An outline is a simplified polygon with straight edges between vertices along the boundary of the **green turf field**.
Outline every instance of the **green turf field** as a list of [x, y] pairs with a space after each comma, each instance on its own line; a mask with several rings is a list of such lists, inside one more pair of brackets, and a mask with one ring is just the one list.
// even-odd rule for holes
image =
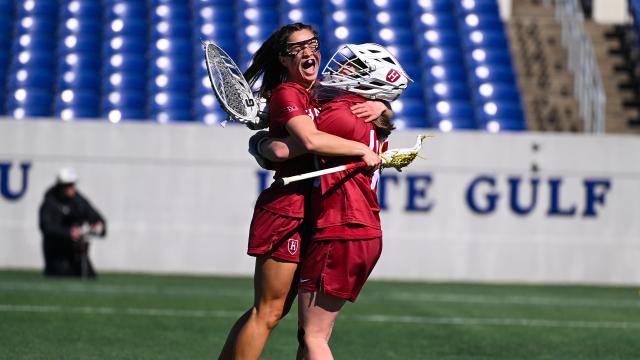
[[[331, 343], [336, 359], [640, 359], [640, 294], [636, 288], [457, 284], [382, 282], [370, 281], [356, 304], [348, 304], [339, 318], [334, 331]], [[232, 323], [249, 306], [252, 295], [250, 279], [238, 278], [103, 274], [97, 281], [46, 279], [36, 272], [0, 271], [0, 359], [215, 359]], [[295, 310], [274, 333], [264, 354], [263, 359], [294, 359], [296, 319]]]

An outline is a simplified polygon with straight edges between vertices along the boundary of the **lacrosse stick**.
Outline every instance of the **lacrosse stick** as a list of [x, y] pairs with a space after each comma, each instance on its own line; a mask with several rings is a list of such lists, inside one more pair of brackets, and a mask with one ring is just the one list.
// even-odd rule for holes
[[[417, 157], [422, 146], [422, 143], [428, 136], [421, 133], [417, 138], [416, 144], [412, 148], [391, 149], [386, 151], [379, 156], [382, 158], [381, 168], [388, 168], [392, 167], [399, 171], [410, 164]], [[293, 182], [342, 171], [354, 169], [366, 166], [366, 162], [360, 161], [362, 162], [353, 163], [320, 170], [293, 176], [275, 179], [276, 184], [283, 186]]]
[[[250, 127], [254, 127], [259, 124], [261, 120], [258, 115], [260, 108], [260, 102], [254, 96], [250, 86], [235, 63], [224, 50], [212, 42], [204, 40], [203, 44], [207, 69], [213, 91], [222, 108], [229, 116], [229, 120], [238, 122], [246, 125]], [[226, 125], [226, 120], [222, 125]]]

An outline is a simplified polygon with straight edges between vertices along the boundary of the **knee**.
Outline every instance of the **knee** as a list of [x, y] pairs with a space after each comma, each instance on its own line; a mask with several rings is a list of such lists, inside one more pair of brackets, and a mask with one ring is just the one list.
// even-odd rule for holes
[[271, 330], [275, 328], [279, 323], [279, 322], [286, 314], [281, 306], [276, 305], [278, 304], [267, 304], [254, 308], [254, 312], [256, 313], [256, 317], [262, 321], [267, 328]]

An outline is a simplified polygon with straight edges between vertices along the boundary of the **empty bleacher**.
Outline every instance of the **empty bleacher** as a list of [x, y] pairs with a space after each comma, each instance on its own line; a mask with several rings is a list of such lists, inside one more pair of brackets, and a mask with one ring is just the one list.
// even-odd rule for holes
[[5, 71], [0, 73], [0, 114], [15, 118], [56, 117], [63, 120], [80, 119], [106, 119], [110, 121], [136, 120], [160, 122], [197, 121], [209, 124], [219, 123], [226, 118], [209, 87], [200, 41], [211, 40], [222, 46], [243, 69], [247, 67], [254, 52], [267, 37], [282, 24], [300, 21], [311, 24], [319, 31], [325, 60], [343, 43], [376, 42], [388, 47], [398, 58], [414, 81], [405, 94], [392, 104], [398, 128], [476, 129], [494, 131], [526, 129], [525, 115], [510, 50], [510, 43], [495, 0], [196, 0], [95, 0], [25, 1], [0, 0], [0, 64]]

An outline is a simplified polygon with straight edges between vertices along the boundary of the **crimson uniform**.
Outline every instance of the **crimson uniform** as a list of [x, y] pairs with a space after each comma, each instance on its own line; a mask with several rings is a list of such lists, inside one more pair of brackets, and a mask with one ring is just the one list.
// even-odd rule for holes
[[[319, 176], [319, 186], [313, 189], [312, 202], [312, 211], [314, 218], [314, 233], [303, 263], [300, 278], [300, 288], [312, 291], [321, 291], [330, 295], [354, 301], [380, 256], [382, 248], [382, 233], [380, 223], [377, 191], [378, 171], [371, 175], [365, 169], [357, 169]], [[362, 121], [351, 112], [350, 107], [367, 100], [357, 95], [344, 94], [323, 105], [321, 113], [316, 120], [316, 125], [319, 130], [344, 138], [364, 143], [377, 152], [380, 145], [373, 125]], [[326, 168], [359, 161], [359, 157], [324, 157], [319, 159], [322, 168]]]
[[[272, 186], [264, 190], [259, 196], [257, 200], [250, 228], [248, 254], [253, 256], [266, 254], [279, 259], [298, 263], [300, 259], [301, 234], [304, 215], [304, 197], [309, 191], [309, 182], [302, 181], [292, 183], [285, 186]], [[313, 120], [319, 112], [318, 105], [305, 88], [293, 82], [285, 82], [273, 89], [269, 104], [269, 112], [270, 122], [269, 129], [270, 137], [283, 138], [289, 135], [286, 126], [287, 122], [294, 117], [301, 115], [309, 115]], [[312, 155], [308, 154], [282, 162], [274, 163], [276, 177], [285, 177], [311, 171], [313, 162]]]

